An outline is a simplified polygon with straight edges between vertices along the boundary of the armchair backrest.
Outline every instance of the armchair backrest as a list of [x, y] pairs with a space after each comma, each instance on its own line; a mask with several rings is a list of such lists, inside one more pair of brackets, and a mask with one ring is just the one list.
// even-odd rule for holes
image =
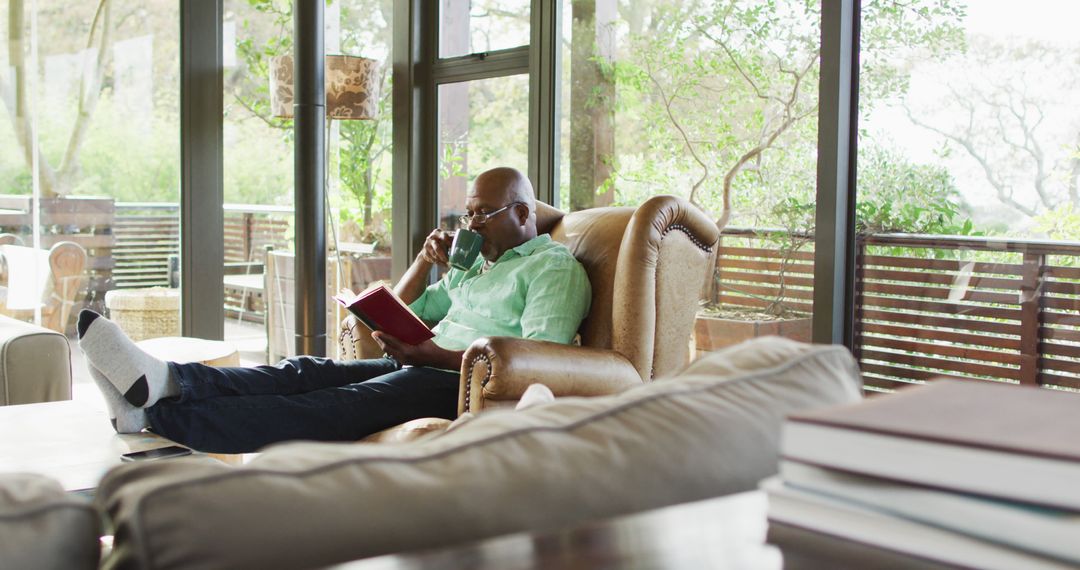
[[51, 277], [47, 285], [43, 314], [43, 326], [63, 333], [66, 329], [75, 305], [84, 294], [87, 283], [86, 267], [88, 256], [84, 248], [77, 243], [66, 241], [62, 241], [53, 245], [49, 252], [49, 263], [51, 271]]
[[25, 319], [32, 316], [35, 306], [41, 306], [42, 326], [64, 333], [75, 305], [85, 292], [87, 255], [83, 247], [71, 241], [58, 241], [48, 250], [40, 250], [21, 245], [21, 240], [10, 234], [0, 234], [0, 255], [5, 276], [3, 283], [7, 288], [0, 313], [20, 319]]
[[702, 212], [684, 199], [672, 196], [654, 196], [637, 208], [627, 207], [596, 208], [565, 214], [543, 204], [538, 204], [537, 225], [539, 231], [566, 245], [587, 270], [592, 287], [592, 306], [580, 330], [583, 346], [615, 350], [632, 362], [644, 381], [677, 372], [689, 360], [689, 340], [701, 292], [711, 273], [720, 236], [715, 224]]

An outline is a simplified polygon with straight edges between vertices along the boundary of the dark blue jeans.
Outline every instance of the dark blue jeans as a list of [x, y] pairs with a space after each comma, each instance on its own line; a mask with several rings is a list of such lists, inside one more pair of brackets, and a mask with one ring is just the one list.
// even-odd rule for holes
[[304, 356], [281, 361], [277, 365], [248, 368], [218, 368], [197, 364], [168, 363], [181, 391], [180, 397], [164, 399], [146, 410], [152, 431], [200, 451], [219, 453], [251, 453], [268, 444], [288, 440], [352, 441], [403, 422], [422, 417], [454, 418], [457, 406], [459, 373], [423, 367], [402, 367], [391, 359], [341, 361]]

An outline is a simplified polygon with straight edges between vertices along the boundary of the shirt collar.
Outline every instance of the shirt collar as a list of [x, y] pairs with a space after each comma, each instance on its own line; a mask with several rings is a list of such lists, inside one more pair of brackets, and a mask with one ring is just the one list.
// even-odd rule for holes
[[509, 252], [515, 252], [519, 256], [524, 257], [530, 255], [539, 248], [548, 244], [552, 241], [548, 234], [542, 234], [504, 252], [503, 256], [500, 257], [500, 261], [505, 258]]

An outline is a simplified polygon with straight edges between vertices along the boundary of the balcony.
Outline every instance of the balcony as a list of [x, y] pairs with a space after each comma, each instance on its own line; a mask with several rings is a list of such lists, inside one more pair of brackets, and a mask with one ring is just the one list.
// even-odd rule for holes
[[[855, 353], [863, 372], [867, 392], [881, 392], [943, 376], [972, 380], [1005, 382], [1071, 390], [1080, 389], [1080, 270], [1076, 265], [1080, 243], [1020, 239], [884, 234], [860, 236], [857, 243]], [[717, 264], [720, 287], [718, 298], [725, 306], [764, 307], [774, 299], [783, 284], [788, 307], [806, 312], [812, 311], [813, 252], [801, 250], [788, 258], [781, 276], [782, 254], [766, 233], [753, 230], [725, 230]]]

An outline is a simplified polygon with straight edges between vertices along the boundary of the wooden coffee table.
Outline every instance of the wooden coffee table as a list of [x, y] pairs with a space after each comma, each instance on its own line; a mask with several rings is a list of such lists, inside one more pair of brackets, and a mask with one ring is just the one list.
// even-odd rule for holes
[[81, 491], [95, 488], [106, 471], [121, 463], [121, 454], [172, 445], [170, 440], [148, 432], [136, 434], [117, 434], [112, 427], [105, 409], [90, 402], [70, 400], [64, 401], [0, 407], [0, 473], [27, 472], [42, 474], [58, 480], [66, 491]]

